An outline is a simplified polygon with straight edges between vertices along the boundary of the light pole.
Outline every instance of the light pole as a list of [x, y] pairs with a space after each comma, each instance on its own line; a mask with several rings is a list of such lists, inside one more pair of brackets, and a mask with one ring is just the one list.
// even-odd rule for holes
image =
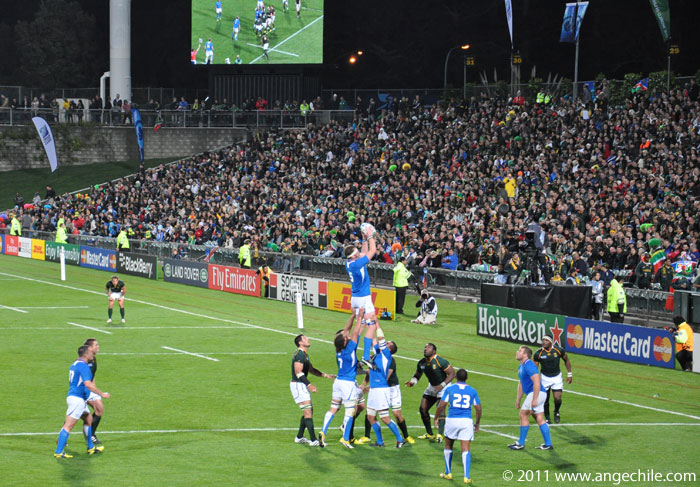
[[444, 68], [444, 79], [443, 88], [446, 88], [447, 84], [447, 70], [450, 53], [457, 48], [459, 48], [464, 51], [468, 50], [470, 47], [469, 43], [464, 45], [460, 45], [454, 46], [450, 48], [446, 56]]

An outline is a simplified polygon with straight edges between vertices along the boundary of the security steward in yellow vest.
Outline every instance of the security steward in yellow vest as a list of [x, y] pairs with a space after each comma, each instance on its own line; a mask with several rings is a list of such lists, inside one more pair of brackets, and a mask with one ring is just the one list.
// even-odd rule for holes
[[675, 316], [673, 320], [677, 328], [673, 334], [676, 344], [676, 352], [675, 356], [679, 363], [683, 371], [691, 371], [692, 367], [694, 344], [694, 337], [692, 329], [682, 316]]
[[264, 289], [264, 297], [267, 298], [269, 297], [269, 290], [271, 270], [267, 264], [262, 265], [255, 273], [260, 275], [262, 280], [262, 284]]
[[627, 305], [626, 294], [622, 285], [623, 277], [618, 275], [616, 278], [612, 280], [606, 296], [607, 300], [607, 305], [606, 309], [610, 316], [610, 322], [623, 323], [625, 314], [627, 313]]
[[251, 264], [252, 258], [250, 244], [250, 239], [246, 239], [243, 246], [240, 247], [239, 252], [239, 263], [241, 267], [251, 269]]
[[393, 270], [393, 286], [395, 287], [396, 295], [396, 314], [403, 314], [403, 308], [405, 301], [406, 292], [409, 285], [408, 279], [413, 275], [405, 266], [405, 257], [401, 256], [398, 263], [396, 265]]
[[537, 93], [536, 98], [536, 103], [539, 104], [543, 104], [545, 100], [545, 93], [540, 91], [540, 92]]
[[21, 236], [21, 226], [16, 214], [12, 214], [11, 226], [10, 235], [13, 236]]
[[65, 223], [62, 222], [57, 229], [56, 233], [55, 242], [59, 243], [66, 244], [68, 243], [67, 232], [65, 227]]
[[128, 251], [130, 247], [126, 229], [122, 228], [120, 232], [117, 237], [117, 250], [120, 251]]

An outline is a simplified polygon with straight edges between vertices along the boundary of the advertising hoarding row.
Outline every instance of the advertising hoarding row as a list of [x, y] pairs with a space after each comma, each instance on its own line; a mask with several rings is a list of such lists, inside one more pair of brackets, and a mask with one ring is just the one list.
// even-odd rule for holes
[[540, 346], [542, 336], [547, 333], [551, 334], [555, 343], [570, 352], [628, 362], [671, 368], [675, 368], [675, 352], [672, 338], [669, 331], [645, 327], [562, 316], [488, 305], [477, 304], [477, 335], [500, 339], [516, 343]]

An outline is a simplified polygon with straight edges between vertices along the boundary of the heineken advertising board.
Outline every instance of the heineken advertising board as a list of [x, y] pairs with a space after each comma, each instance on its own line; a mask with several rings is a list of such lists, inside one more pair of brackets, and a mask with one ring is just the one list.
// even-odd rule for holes
[[551, 334], [555, 344], [565, 348], [566, 344], [565, 321], [565, 316], [509, 308], [482, 304], [477, 304], [477, 335], [500, 339], [516, 343], [540, 346], [542, 337], [546, 334]]

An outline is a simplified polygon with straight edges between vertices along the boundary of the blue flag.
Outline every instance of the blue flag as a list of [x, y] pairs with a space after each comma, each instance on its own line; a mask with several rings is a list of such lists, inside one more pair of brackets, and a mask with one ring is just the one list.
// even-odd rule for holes
[[139, 110], [132, 108], [132, 116], [134, 125], [136, 132], [137, 143], [138, 143], [140, 161], [143, 163], [144, 161], [144, 140], [142, 120], [140, 114]]
[[567, 3], [565, 9], [560, 38], [560, 42], [565, 42], [574, 43], [578, 41], [580, 27], [584, 16], [588, 6], [588, 2], [579, 2], [575, 3]]

